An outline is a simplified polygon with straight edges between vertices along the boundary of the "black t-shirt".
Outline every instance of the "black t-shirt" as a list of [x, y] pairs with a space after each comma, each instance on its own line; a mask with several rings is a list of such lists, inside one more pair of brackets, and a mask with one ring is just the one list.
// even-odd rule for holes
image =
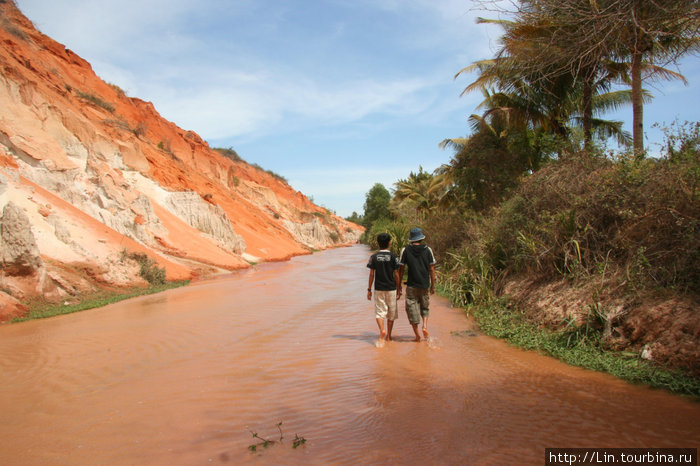
[[430, 288], [430, 266], [436, 263], [432, 250], [426, 244], [410, 244], [401, 251], [400, 264], [408, 266], [408, 273], [407, 286], [418, 288], [426, 289]]
[[374, 280], [374, 286], [376, 291], [389, 291], [396, 290], [396, 284], [393, 272], [399, 268], [399, 264], [398, 257], [394, 254], [387, 250], [381, 250], [371, 256], [367, 265], [367, 267], [375, 271]]

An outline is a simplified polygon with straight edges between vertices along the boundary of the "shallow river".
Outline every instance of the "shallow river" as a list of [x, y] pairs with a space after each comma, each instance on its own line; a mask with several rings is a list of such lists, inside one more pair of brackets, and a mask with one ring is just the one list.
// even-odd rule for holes
[[[602, 374], [571, 367], [532, 352], [525, 352], [477, 332], [473, 323], [441, 297], [431, 298], [430, 340], [415, 344], [401, 303], [393, 341], [379, 348], [372, 306], [366, 299], [368, 249], [358, 246], [298, 257], [288, 262], [259, 265], [250, 270], [81, 313], [0, 327], [0, 465], [94, 464], [410, 464], [543, 464], [545, 447], [698, 447], [700, 443], [700, 404], [665, 392], [634, 386]], [[252, 432], [278, 443], [252, 453], [247, 447], [259, 441]], [[295, 434], [307, 442], [294, 450]]]

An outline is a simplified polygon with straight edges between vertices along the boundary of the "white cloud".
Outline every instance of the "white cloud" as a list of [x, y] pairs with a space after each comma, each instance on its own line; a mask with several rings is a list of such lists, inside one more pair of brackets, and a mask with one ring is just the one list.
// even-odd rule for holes
[[432, 104], [431, 89], [435, 83], [418, 79], [392, 80], [363, 80], [333, 83], [319, 81], [303, 76], [294, 76], [292, 69], [281, 75], [260, 71], [256, 73], [245, 73], [224, 69], [199, 69], [192, 77], [176, 83], [155, 79], [147, 85], [140, 85], [143, 93], [150, 96], [162, 114], [185, 128], [197, 131], [206, 139], [218, 139], [249, 134], [268, 134], [278, 131], [276, 125], [285, 117], [291, 121], [285, 125], [297, 125], [302, 127], [334, 125], [357, 121], [374, 114], [409, 116], [423, 111]]
[[[225, 43], [209, 44], [187, 27], [188, 17], [210, 22], [218, 11], [232, 19], [248, 9], [262, 8], [254, 2], [231, 2], [212, 0], [200, 5], [184, 0], [139, 0], [107, 1], [57, 0], [48, 4], [42, 0], [18, 0], [20, 6], [29, 17], [52, 18], [46, 24], [47, 32], [87, 58], [101, 77], [122, 87], [130, 95], [152, 101], [163, 115], [184, 128], [196, 131], [207, 139], [271, 134], [284, 118], [286, 128], [334, 125], [358, 121], [370, 115], [401, 117], [417, 116], [429, 110], [433, 119], [441, 108], [450, 111], [452, 106], [441, 104], [439, 87], [449, 85], [452, 75], [467, 63], [449, 64], [439, 71], [432, 67], [415, 74], [380, 74], [370, 68], [345, 79], [325, 80], [310, 69], [296, 69], [293, 57], [288, 63], [275, 61], [280, 55], [267, 55], [253, 43], [235, 47]], [[415, 14], [415, 10], [432, 11], [431, 17], [416, 37], [450, 43], [444, 34], [463, 33], [459, 27], [452, 28], [438, 23], [460, 17], [467, 8], [463, 2], [455, 0], [438, 1], [412, 0], [408, 3], [385, 0], [376, 4], [369, 2], [368, 6], [396, 11], [402, 14]], [[285, 19], [284, 8], [279, 8], [269, 18], [268, 28]], [[322, 65], [341, 69], [351, 65], [338, 56], [338, 64], [326, 63]], [[336, 25], [338, 37], [351, 25]], [[458, 92], [447, 97], [459, 107]], [[41, 18], [37, 26], [44, 28]], [[402, 11], [407, 4], [410, 12]]]

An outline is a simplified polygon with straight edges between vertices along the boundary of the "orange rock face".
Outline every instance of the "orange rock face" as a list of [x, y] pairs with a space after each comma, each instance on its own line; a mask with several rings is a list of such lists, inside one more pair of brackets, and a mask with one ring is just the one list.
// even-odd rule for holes
[[[160, 116], [152, 104], [126, 95], [120, 89], [101, 80], [93, 71], [90, 64], [60, 44], [37, 31], [11, 1], [0, 3], [2, 22], [0, 26], [0, 212], [9, 201], [21, 207], [27, 215], [45, 267], [36, 284], [3, 275], [0, 293], [3, 302], [39, 295], [56, 299], [101, 287], [132, 286], [146, 283], [134, 271], [135, 265], [127, 257], [130, 252], [144, 253], [166, 271], [167, 279], [185, 279], [245, 267], [252, 262], [284, 260], [296, 255], [358, 241], [362, 228], [344, 220], [313, 204], [307, 197], [271, 175], [244, 162], [230, 160], [212, 149], [195, 132], [183, 130]], [[75, 275], [76, 269], [90, 272]]]

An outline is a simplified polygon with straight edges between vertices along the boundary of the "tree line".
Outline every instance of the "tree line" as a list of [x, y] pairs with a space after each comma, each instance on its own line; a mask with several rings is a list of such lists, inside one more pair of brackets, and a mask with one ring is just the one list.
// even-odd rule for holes
[[[626, 151], [638, 158], [645, 158], [643, 108], [653, 95], [642, 87], [642, 83], [662, 79], [686, 80], [681, 74], [670, 69], [682, 56], [699, 51], [700, 14], [697, 0], [524, 0], [509, 2], [482, 0], [477, 3], [483, 10], [496, 15], [499, 19], [478, 18], [477, 22], [498, 25], [502, 31], [495, 56], [474, 62], [456, 73], [455, 79], [476, 72], [477, 78], [466, 86], [463, 93], [481, 92], [483, 100], [469, 118], [470, 132], [466, 137], [446, 138], [439, 147], [455, 151], [450, 161], [431, 173], [421, 169], [396, 182], [392, 193], [378, 183], [367, 193], [363, 216], [354, 213], [349, 219], [370, 228], [379, 219], [424, 220], [431, 210], [483, 211], [499, 204], [527, 177], [552, 161], [580, 151], [592, 154], [612, 138]], [[624, 106], [632, 106], [632, 135], [623, 129], [623, 122], [603, 119], [604, 113]]]

